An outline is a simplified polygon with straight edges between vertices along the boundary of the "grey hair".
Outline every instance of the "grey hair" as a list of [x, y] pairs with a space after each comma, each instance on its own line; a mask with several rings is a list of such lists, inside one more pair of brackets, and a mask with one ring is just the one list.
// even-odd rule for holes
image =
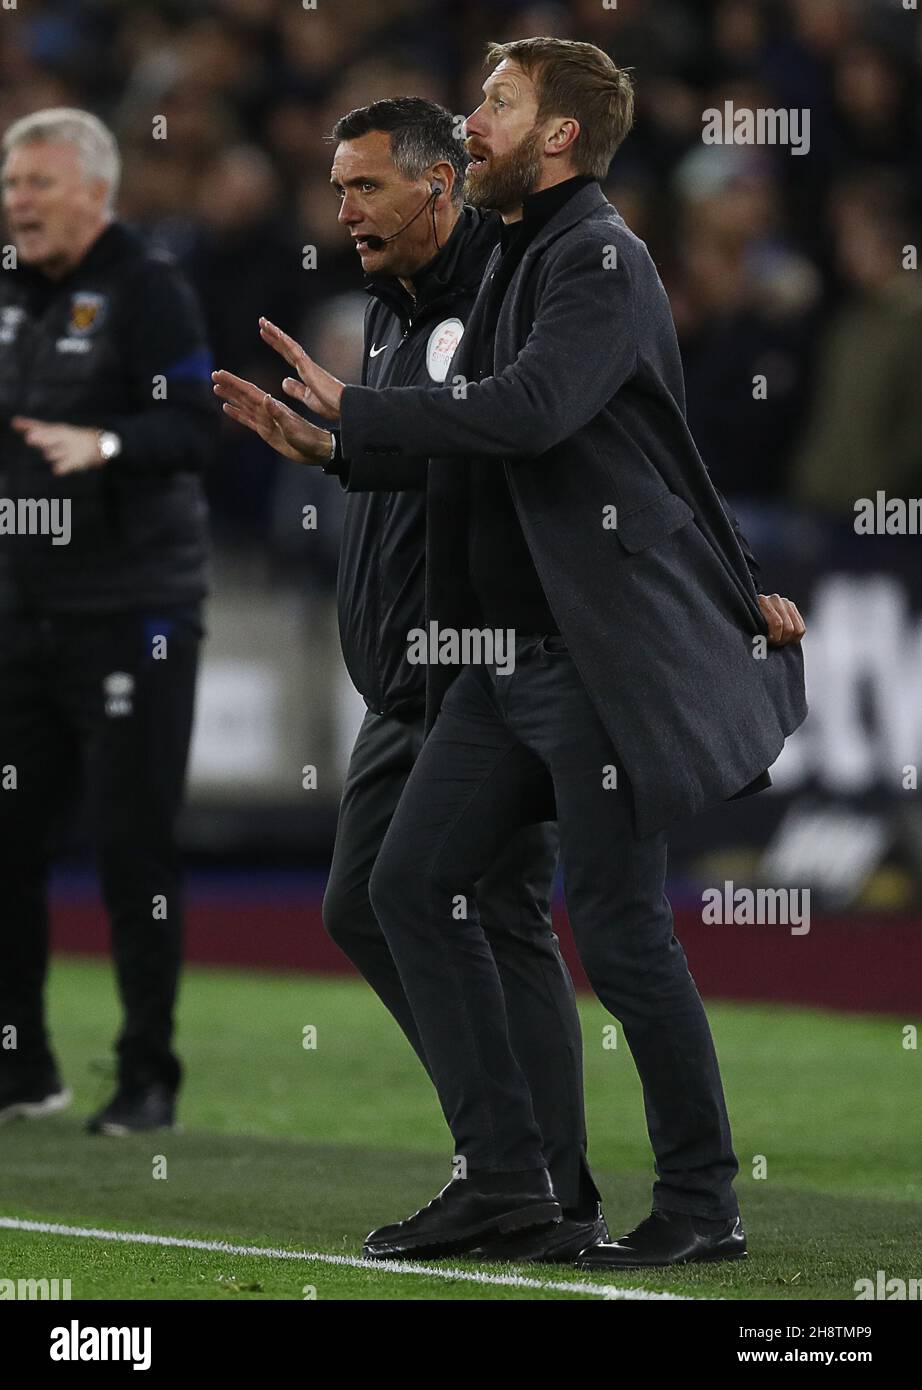
[[109, 191], [108, 204], [111, 212], [118, 187], [121, 169], [121, 162], [117, 144], [112, 132], [92, 113], [77, 108], [58, 107], [43, 109], [20, 118], [7, 128], [2, 141], [2, 151], [5, 159], [14, 148], [31, 143], [47, 143], [66, 142], [74, 145], [79, 154], [85, 177], [89, 179], [101, 178], [107, 183]]

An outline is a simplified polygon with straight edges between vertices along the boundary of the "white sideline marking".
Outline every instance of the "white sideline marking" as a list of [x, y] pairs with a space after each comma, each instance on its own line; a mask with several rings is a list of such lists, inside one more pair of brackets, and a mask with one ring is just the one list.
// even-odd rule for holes
[[237, 1245], [224, 1242], [166, 1236], [142, 1232], [124, 1232], [64, 1225], [10, 1217], [0, 1217], [0, 1228], [30, 1232], [135, 1244], [185, 1248], [233, 1255], [313, 1262], [371, 1270], [377, 1273], [395, 1273], [426, 1276], [482, 1284], [586, 1295], [611, 1300], [689, 1301], [687, 1295], [617, 1287], [613, 1285], [543, 1280], [517, 1275], [502, 1275], [400, 1262], [367, 1260], [362, 1258], [315, 1252]]

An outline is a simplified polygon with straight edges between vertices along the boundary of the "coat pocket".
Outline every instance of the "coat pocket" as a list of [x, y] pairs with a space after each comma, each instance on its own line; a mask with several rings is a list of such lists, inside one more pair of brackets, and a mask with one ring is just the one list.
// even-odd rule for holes
[[666, 490], [644, 505], [625, 514], [619, 514], [615, 531], [622, 545], [629, 553], [635, 553], [670, 535], [694, 518], [692, 507], [675, 493]]

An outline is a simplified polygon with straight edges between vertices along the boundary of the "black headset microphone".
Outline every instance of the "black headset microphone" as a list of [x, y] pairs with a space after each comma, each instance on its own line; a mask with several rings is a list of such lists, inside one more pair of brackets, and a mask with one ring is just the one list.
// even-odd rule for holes
[[[431, 186], [430, 195], [412, 218], [394, 233], [386, 237], [382, 237], [372, 234], [361, 238], [370, 250], [379, 251], [387, 244], [401, 235], [427, 210], [444, 191], [443, 185], [436, 181]], [[432, 210], [432, 224], [437, 250], [440, 249], [435, 217], [435, 210], [433, 205]]]

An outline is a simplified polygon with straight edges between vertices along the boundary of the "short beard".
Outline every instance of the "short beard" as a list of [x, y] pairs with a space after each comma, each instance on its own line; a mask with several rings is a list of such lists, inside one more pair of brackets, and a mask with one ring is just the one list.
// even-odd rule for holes
[[540, 140], [537, 130], [533, 129], [507, 154], [501, 157], [492, 157], [488, 167], [470, 166], [466, 174], [464, 192], [468, 201], [476, 207], [505, 213], [519, 207], [527, 196], [535, 190], [541, 175]]

